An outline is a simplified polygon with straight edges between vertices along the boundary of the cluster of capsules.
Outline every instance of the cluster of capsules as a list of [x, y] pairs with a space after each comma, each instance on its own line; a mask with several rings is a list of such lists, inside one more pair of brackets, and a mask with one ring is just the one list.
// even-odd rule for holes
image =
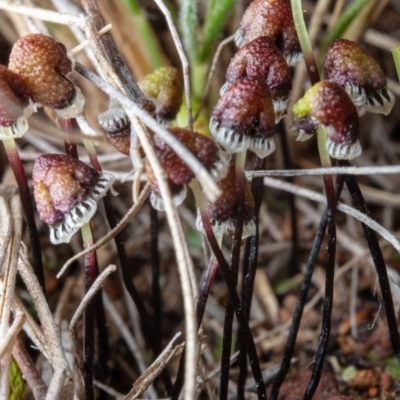
[[327, 130], [327, 149], [330, 156], [335, 159], [350, 160], [360, 155], [362, 150], [359, 140], [359, 119], [366, 111], [388, 115], [393, 107], [395, 98], [391, 91], [387, 87], [386, 77], [379, 65], [354, 42], [344, 39], [338, 39], [328, 49], [324, 57], [323, 64], [324, 80], [316, 84], [307, 91], [303, 98], [294, 105], [293, 110], [297, 140], [303, 141], [308, 139], [316, 133], [319, 125]]
[[[30, 34], [21, 38], [14, 44], [10, 57], [8, 68], [0, 64], [0, 91], [2, 98], [0, 105], [0, 140], [11, 141], [22, 137], [28, 129], [28, 119], [40, 106], [54, 110], [59, 119], [72, 119], [82, 113], [85, 101], [81, 91], [72, 81], [70, 75], [74, 68], [74, 60], [67, 52], [64, 45], [43, 34]], [[90, 220], [96, 211], [98, 200], [103, 197], [115, 181], [112, 175], [96, 171], [91, 167], [72, 157], [62, 154], [44, 154], [35, 160], [32, 175], [34, 194], [40, 218], [50, 226], [50, 240], [55, 244], [69, 241], [72, 235], [79, 230], [82, 225]]]

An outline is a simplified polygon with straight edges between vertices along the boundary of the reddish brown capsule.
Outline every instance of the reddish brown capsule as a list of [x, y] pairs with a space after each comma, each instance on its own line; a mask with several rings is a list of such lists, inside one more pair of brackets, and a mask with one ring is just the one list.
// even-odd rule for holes
[[0, 65], [0, 95], [2, 100], [0, 103], [0, 140], [14, 138], [21, 138], [28, 128], [27, 118], [32, 114], [33, 108], [30, 103], [28, 91], [24, 83], [19, 76], [2, 65]]
[[299, 136], [315, 133], [319, 124], [327, 130], [328, 137], [327, 140], [327, 148], [331, 157], [338, 159], [352, 159], [360, 155], [362, 150], [359, 141], [359, 119], [356, 108], [343, 88], [336, 83], [328, 81], [323, 81], [318, 83], [308, 90], [302, 99], [301, 99], [294, 105], [293, 110], [295, 121], [295, 126], [300, 132]]
[[232, 59], [228, 67], [226, 75], [226, 83], [221, 89], [220, 93], [221, 95], [236, 81], [246, 78], [253, 80], [261, 80], [265, 81], [271, 93], [273, 101], [276, 118], [276, 124], [286, 113], [286, 108], [292, 86], [290, 69], [284, 57], [271, 38], [265, 36], [261, 36], [243, 46], [235, 55]]
[[294, 24], [292, 12], [289, 0], [254, 0], [246, 10], [241, 20], [239, 28], [235, 36], [235, 41], [238, 47], [240, 47], [261, 36], [267, 36], [271, 38], [285, 57], [289, 66], [295, 66], [302, 57], [301, 49]]
[[73, 68], [72, 62], [67, 53], [65, 46], [48, 36], [41, 34], [29, 34], [19, 39], [14, 45], [10, 57], [9, 68], [20, 76], [27, 87], [32, 100], [40, 105], [49, 107], [56, 110], [59, 115], [64, 118], [72, 118], [78, 115], [82, 111], [84, 103], [84, 99], [80, 91], [71, 81], [68, 77]]
[[[219, 186], [222, 192], [221, 198], [214, 202], [207, 201], [207, 205], [210, 221], [215, 235], [220, 235], [235, 232], [236, 214], [238, 198], [237, 200], [236, 178], [235, 165], [231, 164], [228, 170], [228, 174], [224, 179], [220, 181]], [[245, 198], [245, 202], [244, 207], [245, 211], [243, 231], [242, 237], [245, 238], [252, 235], [255, 231], [254, 214], [254, 202], [250, 187], [246, 179], [244, 188]], [[198, 213], [196, 223], [197, 229], [204, 234], [205, 233], [200, 213]]]
[[152, 73], [147, 75], [137, 83], [145, 95], [153, 99], [156, 105], [156, 115], [159, 122], [169, 126], [170, 121], [174, 120], [181, 106], [183, 93], [183, 79], [179, 70], [173, 67], [162, 67], [157, 69]]
[[[208, 137], [192, 131], [180, 128], [170, 128], [169, 131], [180, 140], [181, 143], [187, 147], [217, 181], [223, 179], [226, 175], [230, 159], [230, 156], [219, 148], [215, 141]], [[181, 189], [180, 191], [186, 190], [186, 186], [194, 178], [194, 174], [182, 160], [166, 143], [162, 138], [156, 135], [154, 139], [155, 150], [159, 160], [171, 185]], [[161, 207], [156, 205], [163, 201], [159, 198], [156, 203], [154, 200], [152, 203], [155, 208]], [[153, 201], [159, 194], [159, 189], [154, 189]], [[156, 188], [157, 183], [154, 179], [153, 187]], [[183, 198], [179, 197], [180, 203], [185, 199], [184, 195]]]
[[104, 196], [115, 180], [112, 175], [104, 173], [100, 174], [89, 166], [71, 157], [64, 155], [47, 155], [38, 157], [34, 164], [32, 176], [34, 195], [40, 218], [50, 226], [50, 240], [55, 244], [69, 241], [73, 234], [79, 230], [81, 226], [89, 221], [97, 210], [97, 201]]
[[388, 88], [386, 78], [380, 66], [354, 42], [344, 39], [338, 39], [328, 49], [324, 58], [324, 75], [325, 79], [333, 81], [337, 83], [344, 88], [351, 98], [356, 106], [361, 117], [366, 111], [376, 113], [389, 114], [394, 104], [395, 97]]
[[262, 81], [256, 81], [248, 79], [244, 79], [236, 82], [228, 89], [220, 99], [214, 109], [210, 121], [210, 131], [217, 141], [230, 153], [236, 153], [245, 151], [248, 149], [256, 153], [259, 157], [263, 158], [272, 153], [275, 149], [275, 145], [273, 137], [275, 126], [275, 116], [272, 98], [270, 92], [266, 83]]

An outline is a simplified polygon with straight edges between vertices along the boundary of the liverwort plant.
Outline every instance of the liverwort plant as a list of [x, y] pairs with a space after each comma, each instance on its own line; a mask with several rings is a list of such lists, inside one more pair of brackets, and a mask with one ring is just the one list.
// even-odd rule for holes
[[300, 60], [302, 56], [300, 45], [293, 20], [291, 6], [289, 0], [254, 0], [246, 10], [241, 20], [240, 26], [235, 35], [235, 41], [238, 47], [241, 47], [253, 40], [261, 36], [267, 36], [271, 38], [285, 57], [289, 66], [295, 66]]
[[222, 87], [220, 92], [221, 97], [229, 87], [235, 82], [242, 79], [247, 78], [251, 80], [260, 80], [265, 81], [271, 93], [274, 107], [276, 122], [277, 124], [286, 114], [286, 108], [292, 86], [290, 69], [284, 57], [270, 37], [264, 36], [260, 36], [243, 46], [233, 57], [227, 69], [226, 76], [226, 82]]
[[360, 155], [362, 151], [361, 146], [358, 139], [359, 135], [359, 120], [356, 108], [347, 94], [339, 85], [333, 82], [323, 81], [316, 84], [310, 89], [306, 93], [293, 107], [294, 123], [296, 130], [297, 140], [303, 140], [311, 136], [316, 133], [319, 127], [323, 127], [327, 133], [326, 147], [330, 156], [337, 159], [345, 159], [350, 160]]
[[246, 151], [248, 149], [256, 153], [259, 157], [263, 158], [272, 153], [275, 149], [275, 143], [273, 137], [275, 130], [275, 115], [272, 97], [266, 82], [247, 79], [243, 79], [233, 83], [229, 89], [222, 96], [214, 108], [210, 120], [210, 130], [215, 139], [220, 144], [230, 153], [238, 153]]
[[28, 123], [27, 118], [34, 112], [34, 107], [29, 95], [29, 92], [23, 80], [17, 74], [0, 64], [0, 92], [2, 100], [0, 104], [0, 140], [3, 142], [9, 162], [15, 176], [19, 190], [30, 241], [32, 246], [33, 266], [36, 275], [45, 293], [45, 284], [40, 241], [35, 221], [33, 209], [30, 196], [30, 191], [27, 179], [14, 139], [20, 138], [24, 135], [28, 128]]
[[21, 77], [25, 84], [32, 100], [39, 105], [50, 108], [55, 110], [58, 116], [66, 119], [75, 117], [82, 112], [84, 102], [84, 98], [79, 88], [70, 80], [69, 75], [74, 70], [74, 61], [67, 53], [65, 46], [61, 43], [56, 42], [53, 38], [42, 34], [29, 34], [19, 39], [14, 45], [10, 55], [9, 68]]
[[324, 57], [324, 78], [337, 83], [344, 88], [349, 95], [356, 106], [361, 117], [366, 111], [388, 115], [393, 107], [395, 98], [392, 92], [388, 89], [385, 74], [377, 63], [355, 43], [349, 40], [343, 39], [338, 39], [328, 49]]

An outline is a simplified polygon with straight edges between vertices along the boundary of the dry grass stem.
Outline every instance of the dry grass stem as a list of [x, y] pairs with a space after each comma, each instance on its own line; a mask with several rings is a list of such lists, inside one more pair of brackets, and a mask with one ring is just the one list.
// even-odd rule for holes
[[6, 334], [3, 338], [0, 343], [0, 359], [2, 358], [5, 352], [11, 344], [12, 342], [20, 331], [22, 327], [25, 322], [25, 316], [22, 312], [18, 311], [17, 310], [14, 316], [14, 320], [11, 326], [8, 330]]
[[167, 365], [173, 356], [176, 354], [177, 350], [182, 349], [182, 344], [174, 347], [176, 340], [180, 337], [181, 333], [179, 332], [174, 336], [170, 342], [149, 368], [137, 379], [132, 389], [126, 396], [123, 400], [131, 400], [138, 399], [141, 393], [143, 393], [155, 379], [156, 377], [160, 375], [162, 371]]
[[146, 200], [148, 196], [150, 189], [148, 184], [142, 189], [142, 191], [137, 202], [129, 209], [125, 215], [117, 225], [114, 229], [113, 229], [91, 246], [82, 251], [78, 253], [67, 261], [60, 270], [57, 275], [57, 278], [60, 278], [65, 272], [68, 267], [75, 261], [86, 254], [94, 251], [105, 245], [105, 244], [111, 240], [119, 233], [124, 229], [129, 222], [137, 213], [141, 208]]

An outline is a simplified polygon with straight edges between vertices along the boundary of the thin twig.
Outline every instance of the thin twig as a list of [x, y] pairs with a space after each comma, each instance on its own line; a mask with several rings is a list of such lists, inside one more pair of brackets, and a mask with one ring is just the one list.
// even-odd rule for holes
[[0, 343], [0, 360], [3, 356], [3, 355], [17, 335], [25, 322], [26, 318], [23, 312], [19, 311], [16, 311], [15, 316], [15, 318], [11, 326], [8, 330], [6, 334]]
[[274, 170], [252, 171], [246, 171], [246, 177], [249, 178], [255, 177], [274, 176], [283, 176], [287, 177], [302, 176], [329, 175], [330, 174], [341, 175], [339, 174], [348, 175], [359, 175], [392, 174], [396, 174], [400, 173], [400, 165], [395, 165], [391, 166], [363, 167], [343, 167], [321, 168], [306, 169], [288, 170]]
[[[387, 230], [375, 221], [353, 208], [339, 202], [337, 208], [338, 210], [355, 218], [369, 227], [392, 244], [395, 249], [400, 252], [400, 242]], [[314, 201], [326, 204], [326, 197], [314, 191], [299, 187], [299, 186], [271, 178], [264, 178], [264, 185], [291, 192], [297, 195], [308, 198]]]
[[138, 378], [130, 392], [126, 396], [123, 400], [133, 400], [138, 398], [138, 396], [146, 390], [160, 373], [164, 370], [170, 360], [181, 347], [181, 345], [179, 346], [173, 347], [176, 341], [182, 333], [178, 332], [172, 339], [163, 351], [146, 371]]
[[96, 242], [91, 246], [82, 251], [71, 258], [64, 264], [57, 275], [57, 278], [60, 278], [65, 272], [68, 267], [75, 261], [89, 252], [94, 251], [98, 249], [103, 246], [115, 237], [119, 233], [122, 231], [129, 222], [137, 213], [140, 209], [147, 198], [150, 190], [149, 185], [146, 185], [143, 189], [138, 199], [138, 202], [133, 205], [117, 225], [117, 226]]
[[73, 25], [81, 27], [84, 27], [85, 23], [83, 17], [80, 17], [63, 13], [60, 13], [36, 7], [29, 7], [21, 5], [16, 5], [10, 4], [5, 1], [0, 1], [0, 9], [19, 14], [50, 22], [55, 23], [66, 25]]
[[78, 321], [84, 312], [87, 304], [91, 302], [93, 298], [96, 294], [101, 288], [104, 284], [107, 278], [110, 274], [116, 270], [116, 265], [109, 265], [97, 278], [85, 295], [74, 314], [73, 318], [71, 320], [69, 327], [73, 344], [74, 344], [76, 357], [80, 368], [82, 371], [83, 365], [82, 359], [80, 355], [79, 347], [75, 332], [75, 328]]

